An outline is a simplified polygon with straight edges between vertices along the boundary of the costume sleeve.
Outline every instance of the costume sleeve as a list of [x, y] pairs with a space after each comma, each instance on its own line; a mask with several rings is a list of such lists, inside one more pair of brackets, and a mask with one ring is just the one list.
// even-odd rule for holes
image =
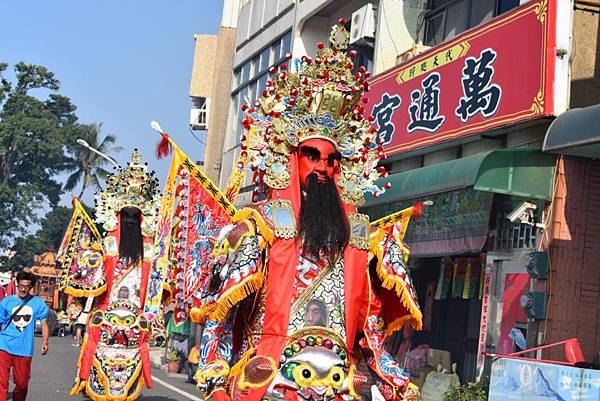
[[213, 392], [220, 389], [224, 389], [228, 379], [230, 367], [232, 362], [233, 336], [233, 318], [237, 308], [234, 308], [225, 319], [219, 321], [209, 320], [205, 324], [199, 349], [199, 358], [198, 369], [195, 375], [198, 387], [205, 399], [208, 399]]
[[377, 384], [380, 391], [386, 400], [401, 400], [420, 399], [418, 389], [410, 383], [408, 375], [398, 364], [384, 347], [385, 331], [385, 325], [381, 312], [382, 308], [380, 299], [371, 291], [370, 300], [370, 306], [368, 309], [364, 329], [364, 337], [360, 339], [359, 343], [365, 354], [367, 364], [377, 377]]
[[195, 323], [203, 324], [205, 320], [220, 321], [226, 318], [231, 309], [248, 296], [258, 290], [263, 284], [264, 275], [259, 260], [260, 255], [259, 238], [254, 229], [254, 225], [248, 220], [224, 227], [220, 234], [218, 241], [213, 250], [213, 255], [205, 277], [201, 278], [202, 285], [194, 300], [195, 307], [190, 311], [190, 316]]

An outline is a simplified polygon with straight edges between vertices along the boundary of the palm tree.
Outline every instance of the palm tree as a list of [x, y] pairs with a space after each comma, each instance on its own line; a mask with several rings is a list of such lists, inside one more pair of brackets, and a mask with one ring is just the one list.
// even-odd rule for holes
[[[84, 147], [76, 146], [71, 150], [74, 156], [68, 164], [67, 171], [72, 171], [64, 186], [64, 190], [69, 191], [73, 190], [81, 180], [82, 184], [81, 190], [78, 197], [81, 198], [86, 189], [91, 186], [100, 189], [100, 182], [108, 177], [110, 173], [105, 167], [111, 163], [106, 159]], [[120, 146], [113, 146], [117, 138], [113, 135], [107, 135], [100, 141], [102, 123], [95, 123], [87, 125], [83, 125], [79, 138], [83, 139], [93, 148], [107, 155], [115, 154], [124, 149]]]

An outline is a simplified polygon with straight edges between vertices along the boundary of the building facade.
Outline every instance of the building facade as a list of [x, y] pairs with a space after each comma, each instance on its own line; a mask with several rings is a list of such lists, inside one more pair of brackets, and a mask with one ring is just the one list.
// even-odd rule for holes
[[[223, 189], [240, 156], [242, 104], [252, 105], [264, 90], [271, 66], [286, 64], [289, 69], [303, 55], [314, 56], [317, 42], [327, 39], [332, 25], [344, 16], [351, 34], [351, 47], [359, 53], [356, 69], [363, 65], [371, 74], [370, 108], [388, 157], [385, 162], [393, 189], [370, 199], [364, 210], [373, 219], [397, 211], [418, 201], [431, 200], [433, 205], [425, 208], [423, 218], [411, 225], [405, 239], [411, 249], [411, 268], [425, 320], [423, 333], [413, 334], [411, 347], [422, 345], [447, 353], [449, 360], [457, 363], [461, 382], [485, 378], [489, 361], [485, 352], [504, 354], [577, 336], [588, 361], [594, 360], [600, 348], [600, 272], [597, 247], [598, 154], [592, 138], [577, 150], [547, 147], [550, 126], [570, 109], [600, 104], [598, 68], [598, 2], [559, 0], [411, 0], [402, 1], [242, 0], [237, 11], [237, 30], [229, 74], [230, 84], [219, 111], [226, 121], [222, 131], [207, 133], [221, 138], [205, 157], [222, 157], [218, 173], [215, 166], [213, 178]], [[253, 188], [249, 174], [237, 200], [238, 206], [251, 202]], [[561, 349], [541, 352], [541, 357], [562, 359]], [[542, 266], [547, 256], [548, 274], [537, 273]], [[399, 338], [393, 345], [405, 342]]]
[[194, 35], [195, 47], [189, 94], [193, 104], [190, 114], [190, 129], [207, 131], [204, 153], [204, 172], [213, 182], [218, 182], [221, 167], [223, 143], [228, 122], [227, 113], [222, 111], [230, 109], [228, 93], [231, 87], [233, 54], [236, 40], [239, 0], [225, 0], [222, 19], [218, 35]]
[[[372, 111], [386, 150], [392, 190], [371, 199], [366, 209], [372, 218], [386, 215], [418, 201], [431, 200], [434, 205], [426, 208], [422, 220], [410, 226], [405, 239], [412, 251], [412, 272], [424, 313], [425, 331], [418, 334], [414, 345], [425, 344], [432, 348], [448, 351], [462, 381], [487, 378], [488, 353], [504, 354], [577, 337], [588, 362], [598, 359], [599, 342], [598, 287], [600, 276], [594, 244], [599, 240], [596, 219], [598, 138], [592, 134], [598, 104], [598, 2], [580, 1], [431, 1], [418, 3], [424, 8], [417, 20], [418, 38], [423, 41], [398, 58], [398, 65], [371, 78]], [[565, 360], [562, 347], [537, 353], [538, 357]], [[574, 108], [589, 106], [574, 116]], [[582, 137], [572, 138], [574, 132], [580, 132]]]

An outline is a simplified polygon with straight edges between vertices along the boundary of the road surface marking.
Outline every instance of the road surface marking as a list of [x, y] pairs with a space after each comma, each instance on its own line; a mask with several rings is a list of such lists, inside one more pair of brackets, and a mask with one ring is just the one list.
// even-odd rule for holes
[[166, 387], [171, 390], [184, 396], [185, 396], [191, 400], [196, 401], [204, 401], [204, 400], [180, 389], [160, 379], [154, 376], [152, 376], [153, 383], [154, 382], [156, 382]]

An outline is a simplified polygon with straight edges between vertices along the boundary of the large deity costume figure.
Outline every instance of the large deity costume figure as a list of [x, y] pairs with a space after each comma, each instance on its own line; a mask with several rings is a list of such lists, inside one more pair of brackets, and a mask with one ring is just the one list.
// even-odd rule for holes
[[364, 204], [364, 194], [370, 192], [376, 196], [383, 190], [373, 183], [383, 173], [376, 166], [383, 154], [364, 108], [368, 86], [364, 69], [352, 73], [354, 52], [346, 52], [349, 34], [342, 26], [333, 26], [328, 49], [320, 43], [316, 59], [304, 57], [297, 73], [281, 67], [253, 108], [243, 107], [247, 132], [243, 138], [241, 167], [255, 171], [259, 189], [266, 184], [266, 199], [234, 213], [232, 223], [222, 229], [215, 244], [203, 286], [197, 292], [191, 312], [192, 319], [205, 325], [196, 380], [204, 397], [220, 400], [263, 400], [350, 401], [358, 398], [366, 379], [355, 367], [363, 359], [373, 373], [380, 393], [389, 401], [418, 398], [418, 390], [384, 348], [384, 340], [407, 323], [420, 331], [422, 318], [406, 266], [407, 250], [401, 240], [407, 218], [396, 215], [383, 222], [370, 223], [368, 216], [358, 213], [356, 207]]
[[153, 245], [159, 201], [156, 181], [141, 161], [141, 154], [135, 149], [130, 163], [108, 179], [106, 188], [99, 193], [96, 202], [96, 219], [106, 231], [104, 238], [100, 238], [98, 231], [77, 200], [74, 201], [75, 211], [59, 252], [63, 263], [63, 274], [61, 282], [65, 292], [80, 297], [95, 297], [79, 359], [77, 375], [72, 395], [84, 390], [95, 401], [104, 400], [127, 401], [136, 399], [144, 383], [150, 388], [151, 380], [148, 348], [149, 322], [142, 313], [147, 290], [150, 269], [153, 258]]

